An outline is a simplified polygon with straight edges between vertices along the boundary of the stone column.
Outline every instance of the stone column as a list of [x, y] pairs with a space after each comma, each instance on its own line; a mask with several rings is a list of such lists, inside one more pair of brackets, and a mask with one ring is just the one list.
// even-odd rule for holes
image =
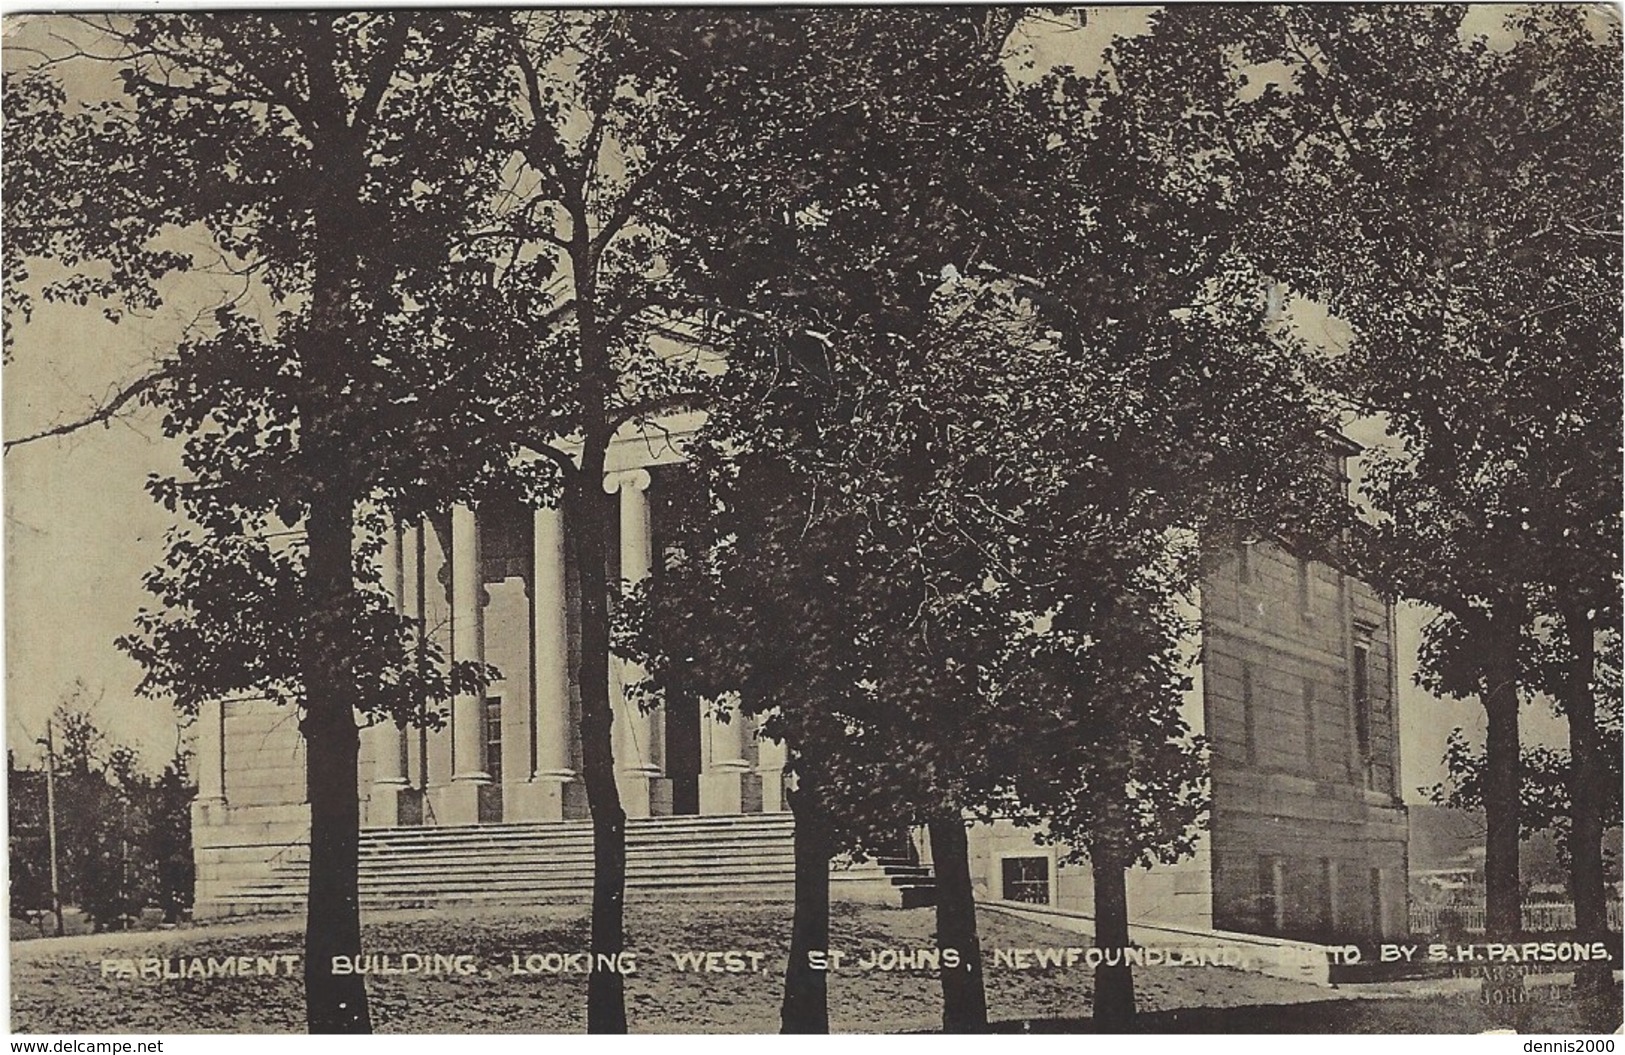
[[570, 764], [570, 678], [568, 659], [565, 528], [562, 508], [540, 508], [533, 512], [532, 644], [533, 704], [535, 711], [535, 766], [521, 792], [522, 800], [515, 804], [517, 819], [563, 820], [566, 789], [577, 777]]
[[[636, 703], [627, 697], [626, 686], [645, 676], [638, 665], [618, 658], [612, 664], [611, 700], [614, 711], [614, 751], [617, 764], [617, 779], [624, 809], [629, 817], [645, 817], [657, 812], [669, 812], [669, 800], [662, 809], [662, 797], [669, 799], [669, 789], [662, 778], [663, 721], [660, 712], [642, 713]], [[605, 492], [620, 495], [620, 553], [621, 579], [630, 587], [650, 576], [652, 565], [652, 542], [647, 491], [652, 479], [647, 469], [635, 469], [606, 473]]]
[[[426, 635], [443, 657], [453, 657], [452, 623], [451, 517], [443, 515], [422, 522], [423, 591], [422, 596], [423, 627]], [[445, 789], [449, 787], [454, 773], [451, 725], [451, 708], [442, 700], [428, 704], [445, 719], [438, 729], [426, 731], [420, 738], [428, 797], [426, 804], [426, 822], [448, 823], [450, 815], [445, 806]]]
[[767, 814], [786, 811], [783, 789], [784, 775], [788, 751], [783, 743], [758, 735], [758, 768], [762, 784], [762, 811]]
[[699, 810], [702, 815], [725, 815], [741, 813], [743, 808], [743, 781], [750, 767], [744, 756], [745, 719], [736, 708], [719, 716], [714, 704], [705, 700], [702, 715], [705, 765], [699, 779]]
[[[452, 509], [452, 655], [455, 662], [483, 661], [481, 583], [477, 522], [474, 509], [460, 503]], [[478, 789], [490, 779], [483, 766], [483, 699], [478, 692], [464, 692], [454, 696], [452, 720], [453, 782], [446, 799], [448, 816], [441, 818], [448, 823], [476, 823], [478, 819]]]
[[[373, 770], [372, 786], [367, 800], [366, 823], [373, 827], [395, 825], [398, 821], [399, 792], [407, 786], [406, 771], [401, 750], [404, 732], [390, 715], [374, 716], [375, 723], [367, 728]], [[403, 591], [403, 573], [401, 531], [398, 525], [393, 524], [386, 530], [383, 547], [379, 557], [382, 584], [397, 612], [402, 611]]]
[[[425, 526], [421, 521], [401, 526], [401, 580], [400, 611], [415, 622], [415, 634], [426, 633], [424, 603], [424, 536]], [[426, 783], [423, 730], [418, 727], [409, 726], [401, 732], [406, 741], [407, 770], [405, 774], [407, 786], [422, 789]], [[427, 705], [421, 699], [419, 705]]]

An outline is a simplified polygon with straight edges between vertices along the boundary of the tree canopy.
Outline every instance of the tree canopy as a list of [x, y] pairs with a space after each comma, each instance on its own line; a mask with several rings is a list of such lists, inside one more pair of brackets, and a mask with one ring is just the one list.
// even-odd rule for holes
[[1491, 716], [1484, 798], [1490, 814], [1492, 926], [1517, 930], [1518, 696], [1548, 691], [1568, 718], [1577, 761], [1575, 803], [1603, 774], [1597, 751], [1618, 755], [1619, 738], [1595, 712], [1618, 634], [1620, 367], [1620, 44], [1618, 24], [1575, 5], [1474, 12], [1466, 8], [1292, 8], [1168, 14], [1149, 37], [1123, 43], [1115, 65], [1149, 138], [1172, 147], [1187, 180], [1212, 172], [1242, 206], [1237, 238], [1263, 271], [1348, 322], [1354, 341], [1330, 361], [1321, 381], [1355, 413], [1380, 420], [1389, 437], [1363, 456], [1362, 498], [1377, 518], [1347, 538], [1351, 568], [1386, 591], [1435, 607], [1421, 652], [1421, 683], [1448, 696], [1480, 695]]

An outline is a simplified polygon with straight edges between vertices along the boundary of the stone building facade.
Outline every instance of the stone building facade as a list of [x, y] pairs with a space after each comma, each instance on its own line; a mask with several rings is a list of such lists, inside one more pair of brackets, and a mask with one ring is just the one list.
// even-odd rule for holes
[[[1200, 638], [1187, 646], [1201, 657], [1182, 712], [1194, 732], [1205, 735], [1210, 746], [1212, 800], [1209, 826], [1191, 859], [1130, 873], [1129, 906], [1133, 922], [1338, 943], [1401, 935], [1407, 927], [1407, 813], [1400, 796], [1397, 685], [1392, 608], [1363, 583], [1321, 563], [1296, 558], [1276, 545], [1254, 542], [1214, 566], [1202, 581]], [[1094, 901], [1088, 864], [1061, 865], [1062, 852], [1007, 824], [994, 824], [974, 842], [973, 874], [984, 898], [1028, 901], [1088, 913]]]
[[[1396, 680], [1391, 609], [1360, 582], [1266, 544], [1254, 544], [1213, 570], [1202, 587], [1202, 634], [1190, 646], [1196, 678], [1185, 708], [1188, 723], [1212, 741], [1213, 821], [1193, 859], [1133, 874], [1129, 902], [1135, 919], [1312, 939], [1393, 934], [1404, 928], [1406, 823], [1397, 792]], [[559, 512], [488, 503], [397, 530], [383, 552], [385, 586], [454, 659], [483, 659], [502, 673], [482, 694], [457, 697], [441, 730], [401, 729], [389, 722], [362, 730], [361, 789], [364, 827], [584, 821], [574, 614], [579, 588], [572, 559], [572, 527]], [[303, 750], [293, 712], [248, 700], [204, 709], [198, 741], [200, 795], [193, 812], [199, 905], [300, 849], [308, 833]], [[783, 811], [784, 748], [757, 737], [750, 721], [720, 722], [690, 700], [642, 715], [620, 687], [637, 674], [616, 662], [611, 688], [618, 786], [629, 817], [771, 813]], [[665, 511], [682, 497], [681, 446], [699, 419], [682, 417], [657, 433], [624, 434], [611, 448], [604, 497], [617, 508], [610, 577], [634, 583], [658, 571]], [[1087, 910], [1092, 902], [1087, 865], [1057, 867], [1057, 853], [1005, 822], [977, 827], [972, 836], [973, 872], [981, 897]]]
[[1360, 581], [1271, 547], [1253, 546], [1210, 578], [1203, 591], [1208, 616], [1204, 655], [1209, 735], [1213, 745], [1213, 835], [1214, 921], [1218, 927], [1297, 937], [1389, 937], [1406, 931], [1408, 822], [1400, 791], [1393, 610]]

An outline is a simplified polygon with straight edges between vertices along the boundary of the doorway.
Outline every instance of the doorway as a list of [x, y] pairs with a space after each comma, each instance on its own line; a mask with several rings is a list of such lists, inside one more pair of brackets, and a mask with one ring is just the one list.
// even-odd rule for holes
[[682, 816], [699, 814], [699, 780], [702, 764], [702, 745], [699, 700], [691, 695], [683, 694], [667, 700], [665, 707], [665, 748], [666, 776], [671, 780], [672, 796], [672, 814]]

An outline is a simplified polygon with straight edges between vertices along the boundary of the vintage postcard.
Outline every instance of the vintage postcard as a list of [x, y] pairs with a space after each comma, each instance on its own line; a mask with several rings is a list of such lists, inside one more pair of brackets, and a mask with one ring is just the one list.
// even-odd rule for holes
[[5, 632], [11, 1032], [35, 1035], [385, 1033], [1611, 1033], [1620, 1028], [1621, 20], [1611, 5], [1309, 6], [131, 9], [4, 16]]

